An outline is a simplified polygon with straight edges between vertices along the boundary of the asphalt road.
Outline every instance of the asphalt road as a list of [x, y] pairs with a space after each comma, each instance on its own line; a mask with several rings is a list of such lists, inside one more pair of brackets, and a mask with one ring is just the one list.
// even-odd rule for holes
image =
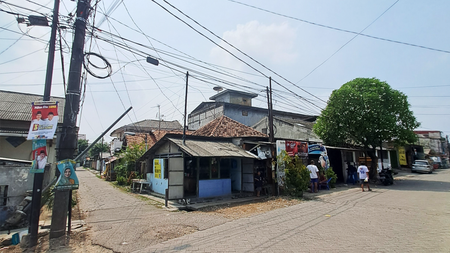
[[[113, 187], [109, 183], [97, 178], [89, 172], [81, 170], [76, 172], [80, 180], [81, 209], [88, 211], [86, 221], [91, 229], [94, 243], [117, 252], [240, 252], [450, 252], [450, 170], [441, 170], [432, 174], [411, 174], [402, 176], [391, 186], [373, 186], [373, 192], [362, 192], [357, 187], [318, 196], [315, 200], [304, 202], [298, 205], [275, 210], [262, 214], [233, 221], [217, 216], [207, 215], [199, 213], [169, 212], [148, 204]], [[187, 231], [186, 235], [166, 241], [157, 236], [177, 230], [182, 233]]]
[[450, 252], [450, 170], [441, 170], [431, 174], [413, 174], [402, 177], [391, 186], [374, 186], [372, 192], [362, 192], [357, 188], [320, 196], [316, 201], [309, 201], [295, 206], [275, 210], [264, 214], [225, 223], [215, 227], [161, 243], [141, 250], [140, 252], [170, 252], [174, 251], [189, 252], [331, 252]]

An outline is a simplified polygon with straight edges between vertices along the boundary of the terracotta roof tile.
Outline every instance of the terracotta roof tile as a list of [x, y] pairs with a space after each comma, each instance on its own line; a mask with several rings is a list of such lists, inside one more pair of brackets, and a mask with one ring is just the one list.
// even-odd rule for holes
[[[137, 133], [134, 135], [125, 135], [125, 141], [127, 146], [130, 145], [138, 143], [144, 143], [145, 145], [145, 136], [147, 136], [147, 148], [149, 148], [153, 146], [153, 145], [167, 134], [181, 134], [184, 132], [181, 130], [156, 130], [149, 133]], [[186, 135], [190, 135], [194, 132], [192, 131], [186, 131]]]
[[212, 121], [206, 125], [195, 131], [192, 135], [200, 136], [219, 137], [268, 137], [267, 135], [260, 132], [254, 129], [232, 119], [225, 116], [222, 116]]

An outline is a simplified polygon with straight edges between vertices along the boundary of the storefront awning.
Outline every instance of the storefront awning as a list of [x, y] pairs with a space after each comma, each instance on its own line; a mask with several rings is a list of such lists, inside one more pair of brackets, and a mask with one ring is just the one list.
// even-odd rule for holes
[[174, 143], [184, 152], [191, 156], [196, 157], [237, 157], [255, 159], [259, 159], [257, 156], [229, 142], [206, 141], [202, 140], [186, 140], [184, 145], [181, 139], [168, 138], [168, 140]]

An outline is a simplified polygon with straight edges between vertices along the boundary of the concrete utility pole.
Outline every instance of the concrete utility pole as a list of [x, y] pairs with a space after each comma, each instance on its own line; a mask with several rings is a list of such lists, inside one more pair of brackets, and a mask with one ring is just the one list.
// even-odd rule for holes
[[273, 120], [273, 114], [272, 95], [272, 90], [271, 81], [271, 77], [269, 77], [269, 87], [267, 90], [268, 105], [269, 117], [269, 142], [274, 142], [274, 137]]
[[160, 135], [161, 121], [160, 106], [161, 105], [157, 105], [158, 109], [158, 135]]
[[[57, 161], [74, 158], [74, 154], [77, 147], [77, 132], [76, 123], [79, 110], [80, 96], [81, 90], [80, 85], [82, 65], [84, 57], [84, 48], [86, 28], [86, 22], [89, 16], [90, 10], [90, 0], [79, 0], [77, 7], [77, 17], [75, 21], [75, 34], [72, 46], [71, 64], [70, 65], [65, 103], [63, 123], [62, 130], [58, 139], [58, 152]], [[56, 238], [65, 235], [66, 228], [67, 214], [70, 199], [69, 198], [70, 190], [57, 190], [55, 193], [50, 234], [50, 238]]]
[[185, 102], [184, 119], [183, 135], [182, 139], [183, 141], [183, 145], [185, 145], [186, 133], [186, 128], [187, 112], [187, 104], [188, 88], [188, 82], [189, 72], [187, 72], [186, 75], [186, 79]]
[[[41, 204], [42, 192], [42, 188], [44, 173], [35, 173], [34, 175], [33, 188], [31, 208], [31, 217], [29, 230], [30, 234], [30, 247], [37, 245], [40, 212]], [[55, 0], [54, 4], [52, 21], [52, 25], [49, 48], [47, 66], [45, 83], [43, 101], [50, 101], [52, 79], [54, 63], [55, 43], [56, 39], [56, 35], [58, 24], [59, 8], [60, 0]]]

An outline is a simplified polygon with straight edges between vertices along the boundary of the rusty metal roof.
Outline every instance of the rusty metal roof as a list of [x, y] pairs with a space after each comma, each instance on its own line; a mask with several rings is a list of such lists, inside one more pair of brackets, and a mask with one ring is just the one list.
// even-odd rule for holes
[[[32, 118], [31, 105], [32, 102], [41, 101], [43, 96], [39, 95], [23, 93], [7, 91], [0, 91], [0, 119], [3, 120], [29, 121], [31, 122]], [[58, 112], [58, 124], [63, 122], [64, 107], [65, 103], [65, 98], [57, 97], [51, 97], [50, 101], [59, 101]]]
[[258, 157], [247, 151], [229, 142], [212, 141], [198, 140], [186, 140], [184, 146], [182, 139], [168, 138], [168, 140], [174, 143], [184, 152], [191, 156], [196, 157], [237, 157], [254, 159], [258, 159]]

